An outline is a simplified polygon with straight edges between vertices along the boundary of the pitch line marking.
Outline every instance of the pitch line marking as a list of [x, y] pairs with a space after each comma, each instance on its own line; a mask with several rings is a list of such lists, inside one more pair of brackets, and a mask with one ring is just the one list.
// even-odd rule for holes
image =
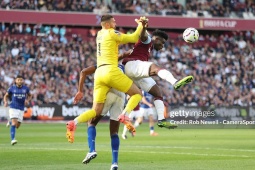
[[[148, 151], [136, 151], [124, 150], [119, 151], [121, 152], [138, 153], [144, 153], [161, 154], [168, 154], [185, 155], [202, 156], [208, 156], [225, 157], [236, 157], [249, 158], [253, 158], [253, 156], [241, 155], [225, 154], [203, 154], [197, 153], [181, 152], [169, 152], [163, 151], [165, 152]], [[16, 147], [15, 150], [17, 149], [20, 150], [50, 150], [57, 151], [61, 150], [68, 151], [83, 151], [80, 149], [73, 149], [61, 148], [63, 149], [55, 148], [40, 148], [32, 147], [20, 148]], [[110, 152], [110, 150], [99, 150], [105, 152]], [[10, 149], [5, 148], [8, 150]]]
[[[132, 145], [123, 145], [124, 147], [131, 148], [151, 148], [168, 149], [182, 149], [199, 150], [211, 150], [228, 151], [232, 151], [249, 152], [255, 152], [255, 150], [249, 149], [235, 149], [231, 148], [227, 149], [223, 148], [214, 148], [204, 147], [200, 147], [178, 146], [160, 146], [144, 145], [140, 145], [136, 146]], [[35, 144], [33, 145], [42, 146], [52, 146], [52, 142], [51, 144], [46, 144], [47, 143], [43, 144]], [[107, 147], [110, 145], [98, 144], [97, 145], [97, 146], [101, 146], [105, 147], [106, 145]], [[79, 144], [77, 141], [76, 146], [80, 145], [83, 146], [85, 145], [83, 144]], [[27, 144], [18, 144], [20, 145], [27, 146]], [[7, 144], [0, 144], [1, 147], [1, 145], [5, 146]], [[62, 144], [64, 143], [53, 143], [56, 144]], [[64, 146], [66, 145], [62, 145]]]

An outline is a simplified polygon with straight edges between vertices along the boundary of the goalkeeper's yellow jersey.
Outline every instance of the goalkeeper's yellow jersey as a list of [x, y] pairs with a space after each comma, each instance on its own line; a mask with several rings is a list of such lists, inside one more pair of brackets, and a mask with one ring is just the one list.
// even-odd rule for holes
[[117, 41], [117, 39], [121, 39], [121, 34], [113, 29], [103, 29], [98, 32], [96, 41], [97, 43], [97, 66], [99, 66], [105, 64], [118, 65], [118, 48], [120, 41]]
[[118, 66], [118, 49], [119, 44], [134, 43], [135, 43], [138, 41], [142, 28], [142, 26], [143, 25], [139, 24], [136, 30], [133, 34], [123, 34], [113, 29], [103, 29], [99, 31], [98, 31], [96, 40], [97, 46], [97, 65], [98, 67], [102, 65], [107, 64]]

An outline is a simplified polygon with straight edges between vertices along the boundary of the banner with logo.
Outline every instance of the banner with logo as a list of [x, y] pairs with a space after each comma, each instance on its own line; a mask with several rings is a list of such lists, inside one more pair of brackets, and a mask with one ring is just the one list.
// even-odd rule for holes
[[39, 106], [33, 106], [32, 109], [33, 113], [33, 117], [37, 117], [37, 119], [42, 120], [69, 120], [73, 119], [78, 116], [85, 111], [91, 108], [89, 107], [73, 105], [41, 105]]
[[[172, 123], [184, 125], [202, 125], [207, 124], [228, 125], [255, 125], [255, 106], [245, 107], [216, 107], [212, 106], [208, 107], [187, 107], [181, 106], [179, 107], [170, 107], [168, 114], [168, 119], [172, 121]], [[62, 105], [45, 104], [43, 105], [36, 105], [29, 108], [32, 112], [32, 116], [27, 119], [34, 120], [71, 120], [78, 116], [85, 111], [89, 109], [92, 106]], [[9, 109], [5, 107], [1, 106], [0, 109], [0, 117], [3, 121], [7, 118]], [[107, 115], [104, 119], [110, 119]], [[29, 109], [25, 108], [25, 112]]]

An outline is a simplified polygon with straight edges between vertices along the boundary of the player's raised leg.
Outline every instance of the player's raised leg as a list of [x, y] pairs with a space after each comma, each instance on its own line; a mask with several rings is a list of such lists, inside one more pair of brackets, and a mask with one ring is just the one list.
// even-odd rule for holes
[[[126, 106], [122, 113], [119, 117], [119, 121], [124, 124], [125, 124], [125, 126], [130, 132], [134, 134], [136, 130], [135, 131], [135, 127], [132, 124], [129, 118], [125, 115], [126, 113], [130, 114], [132, 110], [136, 107], [142, 98], [141, 93], [141, 92], [135, 84], [132, 84], [131, 88], [126, 92], [130, 97]], [[136, 92], [140, 92], [140, 94], [137, 94]], [[136, 94], [134, 94], [135, 92]]]
[[193, 76], [187, 76], [180, 80], [178, 80], [173, 76], [171, 72], [156, 65], [157, 64], [152, 63], [151, 67], [150, 68], [150, 76], [157, 75], [161, 78], [167, 81], [174, 86], [174, 89], [177, 90], [184, 86], [185, 85], [193, 81]]
[[[158, 126], [161, 127], [171, 128], [173, 127], [171, 123], [166, 121], [165, 117], [164, 116], [164, 110], [163, 97], [159, 88], [156, 84], [156, 82], [149, 76], [157, 75], [156, 73], [160, 68], [153, 63], [151, 62], [147, 62], [136, 60], [138, 61], [130, 61], [126, 63], [125, 68], [125, 74], [132, 78], [137, 85], [139, 85], [142, 90], [149, 93], [154, 96], [154, 105], [156, 109], [158, 117]], [[173, 78], [172, 80], [173, 82], [171, 83], [175, 83], [177, 80]]]
[[74, 142], [74, 136], [76, 128], [76, 126], [78, 123], [82, 123], [86, 122], [91, 119], [95, 117], [96, 115], [101, 113], [103, 109], [104, 103], [94, 103], [92, 109], [84, 112], [74, 119], [74, 120], [67, 122], [66, 126], [67, 132], [66, 131], [66, 136], [69, 142], [72, 143]]
[[[98, 81], [96, 81], [94, 88], [94, 93], [98, 93], [93, 96], [95, 97], [94, 99], [92, 109], [89, 110], [84, 112], [74, 119], [74, 120], [67, 122], [66, 126], [67, 132], [66, 131], [66, 136], [69, 142], [72, 143], [74, 142], [74, 134], [76, 129], [76, 125], [79, 123], [86, 122], [93, 118], [97, 115], [100, 115], [102, 111], [104, 106], [104, 102], [106, 98], [106, 95], [109, 90], [109, 87], [105, 86], [100, 86], [100, 80]], [[96, 70], [96, 67], [94, 66], [90, 66], [90, 67], [83, 69], [80, 74], [79, 89], [79, 90], [75, 96], [74, 101], [75, 105], [76, 104], [83, 98], [83, 94], [82, 92], [84, 81], [87, 75], [93, 74]], [[101, 101], [102, 102], [97, 102], [97, 101]], [[99, 98], [97, 97], [100, 96]]]
[[[66, 136], [69, 142], [72, 143], [74, 142], [74, 134], [76, 129], [76, 125], [79, 123], [83, 123], [88, 121], [98, 115], [98, 116], [101, 114], [104, 107], [104, 103], [106, 98], [106, 94], [108, 93], [109, 89], [109, 87], [100, 85], [100, 80], [95, 79], [94, 94], [94, 99], [92, 109], [86, 111], [81, 114], [73, 120], [68, 122], [67, 121], [66, 130], [67, 128]], [[98, 68], [97, 70], [99, 70]], [[97, 74], [97, 71], [96, 72]]]
[[119, 117], [119, 120], [120, 122], [125, 124], [129, 130], [135, 132], [135, 129], [129, 119], [127, 115], [126, 117], [126, 113], [129, 114], [138, 104], [141, 100], [142, 99], [142, 95], [141, 91], [133, 82], [133, 81], [120, 71], [118, 67], [116, 67], [116, 68], [114, 76], [112, 76], [110, 80], [111, 80], [109, 84], [110, 84], [111, 87], [117, 90], [125, 93], [129, 95], [130, 97], [130, 99], [128, 101], [126, 106], [123, 111]]
[[[136, 119], [136, 113], [138, 108], [139, 111], [139, 105], [137, 105], [137, 107], [128, 115], [130, 120], [132, 121], [135, 117]], [[127, 135], [128, 129], [125, 124], [124, 126], [122, 134], [122, 137], [124, 140], [127, 139]], [[130, 131], [130, 132], [132, 136], [133, 138], [135, 134], [135, 132]], [[134, 126], [136, 129], [135, 123]]]
[[127, 104], [122, 113], [124, 114], [126, 113], [130, 114], [130, 113], [138, 104], [141, 100], [142, 98], [142, 94], [140, 89], [133, 83], [132, 83], [131, 87], [129, 89], [126, 93], [127, 94], [131, 97], [130, 98], [127, 103]]

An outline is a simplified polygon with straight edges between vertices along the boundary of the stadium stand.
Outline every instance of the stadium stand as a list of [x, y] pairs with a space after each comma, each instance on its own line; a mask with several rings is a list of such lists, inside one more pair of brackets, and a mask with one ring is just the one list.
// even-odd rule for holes
[[255, 4], [253, 0], [226, 0], [222, 1], [218, 0], [170, 0], [11, 0], [0, 0], [0, 8], [10, 10], [15, 9], [28, 10], [51, 11], [59, 11], [82, 12], [92, 12], [97, 14], [108, 13], [123, 13], [128, 14], [151, 15], [175, 15], [191, 17], [203, 16], [206, 17], [218, 17], [243, 18], [250, 19], [255, 17]]
[[[255, 105], [255, 67], [254, 62], [255, 46], [255, 32], [248, 31], [238, 32], [226, 32], [218, 34], [204, 34], [200, 36], [199, 42], [192, 45], [184, 43], [181, 33], [177, 31], [168, 32], [170, 37], [165, 49], [160, 52], [152, 51], [152, 61], [157, 63], [172, 71], [174, 75], [178, 78], [191, 74], [195, 76], [195, 82], [180, 91], [174, 91], [171, 85], [154, 77], [162, 88], [165, 101], [171, 106], [185, 105], [188, 106], [207, 106], [213, 104], [217, 106], [224, 106], [235, 105], [244, 106]], [[71, 104], [73, 97], [77, 90], [79, 73], [82, 68], [95, 64], [95, 34], [96, 30], [94, 27], [86, 28], [69, 27], [53, 25], [48, 25], [8, 24], [2, 23], [0, 26], [0, 63], [1, 67], [0, 100], [2, 101], [5, 91], [12, 82], [15, 75], [19, 73], [25, 76], [26, 84], [28, 84], [34, 97], [30, 105], [49, 103], [66, 104]], [[86, 80], [84, 104], [92, 104], [93, 75]], [[121, 52], [133, 47], [130, 45], [121, 46]], [[133, 30], [123, 29], [120, 31], [129, 32]]]

